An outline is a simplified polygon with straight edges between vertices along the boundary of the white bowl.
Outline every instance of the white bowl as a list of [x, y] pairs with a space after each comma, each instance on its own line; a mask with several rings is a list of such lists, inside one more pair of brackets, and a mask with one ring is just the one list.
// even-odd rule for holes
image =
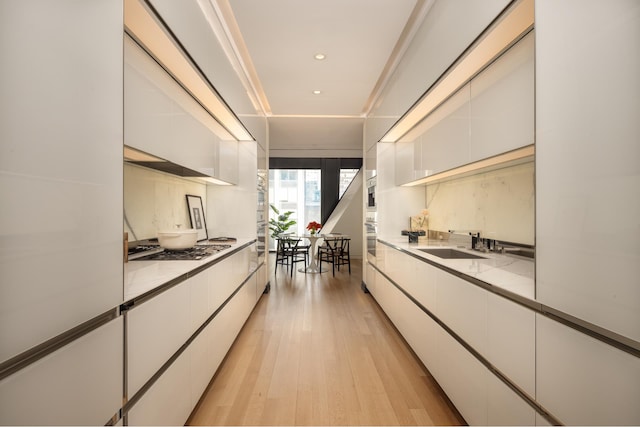
[[192, 247], [197, 243], [198, 231], [195, 229], [175, 229], [171, 230], [158, 231], [158, 239], [160, 246], [166, 249], [187, 249]]

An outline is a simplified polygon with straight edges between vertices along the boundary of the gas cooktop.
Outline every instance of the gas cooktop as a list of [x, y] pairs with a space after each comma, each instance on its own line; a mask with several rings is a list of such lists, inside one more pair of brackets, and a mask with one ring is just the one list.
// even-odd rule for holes
[[180, 250], [174, 250], [164, 249], [159, 246], [150, 245], [142, 246], [137, 246], [135, 254], [129, 256], [129, 260], [199, 260], [231, 247], [231, 245], [215, 244], [208, 244], [206, 245], [197, 245], [191, 248]]

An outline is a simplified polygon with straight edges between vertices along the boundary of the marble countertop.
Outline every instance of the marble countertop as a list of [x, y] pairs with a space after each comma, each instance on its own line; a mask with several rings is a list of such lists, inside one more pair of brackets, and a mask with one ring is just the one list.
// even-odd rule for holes
[[[446, 241], [432, 240], [426, 240], [415, 243], [408, 243], [407, 236], [386, 238], [378, 236], [379, 241], [401, 250], [443, 266], [462, 274], [477, 279], [490, 285], [498, 287], [531, 300], [535, 300], [535, 264], [533, 260], [513, 256], [494, 253], [484, 253], [470, 250], [470, 248], [461, 247]], [[466, 251], [482, 257], [482, 259], [445, 259], [420, 251], [427, 248], [450, 248], [462, 251]]]
[[[199, 260], [132, 260], [124, 264], [124, 301], [127, 302], [165, 284], [196, 269], [211, 263], [215, 263], [216, 260], [255, 240], [255, 238], [238, 238], [236, 243], [231, 244], [231, 247]], [[211, 244], [219, 244], [219, 242], [211, 242]]]

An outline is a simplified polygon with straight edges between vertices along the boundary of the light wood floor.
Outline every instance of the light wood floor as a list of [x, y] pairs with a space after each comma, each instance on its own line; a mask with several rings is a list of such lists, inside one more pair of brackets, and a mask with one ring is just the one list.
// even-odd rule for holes
[[371, 296], [361, 291], [361, 261], [355, 259], [352, 263], [352, 276], [344, 269], [333, 278], [330, 273], [310, 274], [295, 272], [292, 280], [280, 265], [276, 277], [271, 277], [271, 292], [262, 297], [188, 422], [192, 425], [459, 425], [465, 422], [454, 409], [430, 375], [419, 362]]

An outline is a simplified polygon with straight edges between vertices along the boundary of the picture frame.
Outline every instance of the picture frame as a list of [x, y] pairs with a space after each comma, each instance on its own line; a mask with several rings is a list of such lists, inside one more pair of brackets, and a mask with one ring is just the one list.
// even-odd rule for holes
[[196, 195], [188, 195], [187, 193], [186, 197], [187, 205], [189, 213], [191, 228], [198, 230], [198, 241], [208, 240], [208, 235], [203, 205], [201, 197]]

